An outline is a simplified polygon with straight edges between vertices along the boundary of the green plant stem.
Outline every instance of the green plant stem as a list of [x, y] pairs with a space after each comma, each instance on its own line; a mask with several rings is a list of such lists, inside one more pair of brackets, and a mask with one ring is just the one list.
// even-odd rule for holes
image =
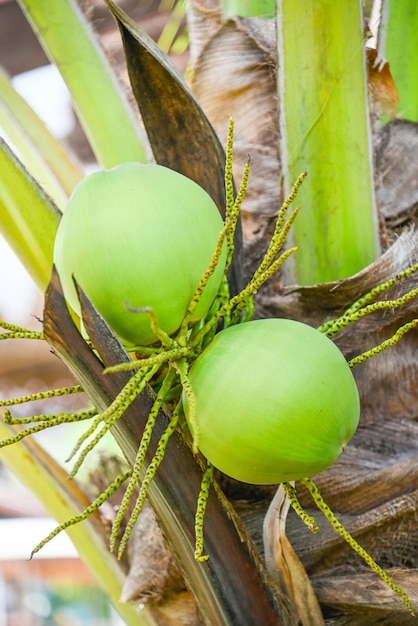
[[223, 0], [222, 6], [223, 8], [223, 16], [225, 19], [232, 16], [249, 17], [273, 18], [275, 14], [275, 0]]
[[126, 96], [91, 27], [75, 0], [50, 0], [43, 2], [36, 0], [18, 0], [48, 56], [57, 66], [72, 95], [74, 107], [97, 159], [106, 169], [125, 161], [142, 161], [146, 160], [139, 126], [136, 122]]
[[307, 171], [309, 176], [297, 195], [301, 208], [293, 232], [298, 251], [290, 265], [288, 280], [307, 285], [341, 279], [355, 273], [375, 260], [379, 253], [378, 234], [371, 159], [369, 118], [366, 91], [362, 15], [359, 2], [347, 2], [343, 0], [323, 0], [306, 4], [303, 0], [278, 0], [277, 7], [279, 70], [278, 83], [280, 108], [281, 141], [285, 194], [302, 171]]
[[178, 2], [174, 3], [170, 11], [170, 16], [161, 33], [157, 42], [159, 47], [167, 54], [168, 54], [181, 30], [183, 21], [187, 12], [187, 4], [181, 0]]
[[0, 188], [0, 232], [12, 248], [42, 293], [46, 288], [50, 278], [53, 262], [53, 243], [61, 215], [56, 207], [43, 190], [30, 175], [0, 137], [0, 169], [1, 173]]
[[418, 47], [417, 31], [418, 27], [418, 3], [414, 0], [383, 0], [378, 40], [378, 53], [389, 61], [390, 69], [399, 97], [398, 112], [396, 116], [418, 122], [418, 73], [417, 69]]

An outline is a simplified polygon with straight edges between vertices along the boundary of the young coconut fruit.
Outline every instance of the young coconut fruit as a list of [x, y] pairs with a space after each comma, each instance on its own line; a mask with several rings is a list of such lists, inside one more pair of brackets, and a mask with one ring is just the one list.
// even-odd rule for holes
[[190, 369], [189, 377], [195, 402], [193, 412], [187, 396], [183, 391], [185, 416], [199, 449], [212, 465], [231, 477], [251, 484], [275, 484], [309, 477], [332, 465], [354, 433], [358, 424], [360, 409], [358, 390], [350, 368], [342, 353], [333, 342], [314, 328], [296, 321], [284, 319], [262, 319], [232, 326], [222, 330], [196, 360]]
[[[71, 196], [59, 226], [54, 246], [54, 261], [62, 283], [66, 299], [75, 311], [80, 313], [80, 308], [73, 281], [73, 276], [112, 329], [126, 345], [149, 345], [157, 340], [151, 329], [149, 315], [132, 309], [149, 308], [155, 313], [160, 328], [171, 335], [178, 329], [203, 274], [207, 269], [214, 253], [223, 222], [215, 203], [203, 189], [187, 177], [160, 165], [134, 162], [119, 165], [110, 170], [96, 172], [89, 175], [78, 185]], [[195, 322], [205, 315], [213, 301], [222, 280], [226, 255], [225, 251], [213, 275], [209, 280], [191, 320]]]

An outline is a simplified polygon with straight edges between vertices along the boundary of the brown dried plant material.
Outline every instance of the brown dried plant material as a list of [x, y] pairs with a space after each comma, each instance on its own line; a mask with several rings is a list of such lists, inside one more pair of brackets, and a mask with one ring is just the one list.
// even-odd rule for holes
[[222, 25], [222, 8], [219, 0], [192, 0], [189, 4], [187, 18], [190, 43], [189, 41], [190, 61], [193, 67], [209, 39], [211, 39]]
[[378, 207], [388, 226], [394, 228], [407, 223], [414, 215], [418, 208], [418, 178], [417, 174], [418, 152], [418, 124], [408, 120], [395, 119], [378, 130], [375, 137], [376, 192]]
[[122, 602], [133, 602], [146, 605], [160, 626], [199, 626], [203, 623], [196, 606], [192, 593], [186, 588], [183, 577], [176, 562], [167, 547], [162, 534], [150, 505], [146, 503], [139, 517], [128, 545], [128, 556], [130, 563], [129, 571], [124, 584], [121, 598]]
[[280, 204], [280, 172], [278, 152], [278, 115], [275, 70], [276, 65], [275, 46], [275, 28], [273, 20], [230, 18], [210, 37], [193, 66], [192, 89], [218, 134], [225, 145], [229, 115], [234, 118], [234, 178], [239, 182], [246, 161], [250, 155], [251, 161], [250, 183], [242, 209], [244, 225], [244, 235], [248, 240], [265, 220], [264, 216], [276, 215]]
[[[393, 599], [383, 581], [375, 579], [372, 573], [367, 571], [359, 572], [354, 576], [341, 576], [337, 570], [333, 575], [326, 578], [317, 577], [313, 580], [322, 605], [328, 607], [327, 612], [331, 614], [335, 606], [343, 612], [337, 617], [330, 617], [326, 622], [329, 626], [333, 625], [344, 626], [364, 625], [371, 626], [386, 624], [388, 626], [412, 626], [416, 624], [417, 618], [410, 615], [399, 604], [399, 611], [394, 606]], [[413, 602], [417, 605], [418, 571], [409, 571], [392, 569], [387, 572], [400, 585], [405, 589]]]
[[287, 537], [285, 526], [290, 504], [286, 491], [281, 485], [274, 496], [264, 520], [264, 547], [266, 564], [271, 574], [277, 582], [285, 596], [291, 598], [293, 611], [297, 613], [297, 623], [303, 626], [322, 626], [324, 622], [318, 601], [305, 569]]
[[397, 111], [399, 98], [393, 78], [390, 71], [390, 67], [387, 60], [379, 56], [376, 49], [366, 47], [366, 57], [368, 84], [369, 100], [372, 118], [378, 122], [383, 116], [391, 119], [395, 118]]

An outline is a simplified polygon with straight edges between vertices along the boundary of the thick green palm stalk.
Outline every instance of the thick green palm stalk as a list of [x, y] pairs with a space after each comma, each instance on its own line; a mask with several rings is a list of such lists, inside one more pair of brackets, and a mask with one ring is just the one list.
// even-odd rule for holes
[[18, 0], [21, 6], [51, 61], [56, 64], [71, 93], [75, 109], [98, 161], [106, 169], [125, 161], [142, 161], [146, 160], [139, 129], [122, 88], [113, 71], [93, 32], [75, 0], [50, 0], [43, 2], [36, 0]]
[[417, 31], [418, 27], [418, 3], [414, 0], [383, 0], [379, 32], [378, 45], [379, 54], [386, 58], [389, 62], [391, 71], [399, 96], [398, 117], [418, 122], [418, 73], [417, 69], [418, 47]]
[[285, 194], [301, 172], [306, 170], [309, 175], [298, 194], [298, 202], [302, 208], [294, 225], [294, 242], [298, 247], [291, 274], [287, 279], [306, 285], [341, 279], [357, 272], [373, 261], [379, 254], [378, 233], [374, 194], [364, 56], [364, 41], [360, 1], [334, 0], [322, 0], [308, 3], [301, 0], [277, 0], [277, 13], [281, 147]]

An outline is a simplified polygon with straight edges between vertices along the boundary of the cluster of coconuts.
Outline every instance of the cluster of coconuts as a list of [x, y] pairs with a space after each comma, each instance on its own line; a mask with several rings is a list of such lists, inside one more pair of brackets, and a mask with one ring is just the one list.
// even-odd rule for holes
[[[257, 484], [275, 484], [307, 477], [320, 472], [334, 462], [357, 428], [359, 417], [359, 396], [351, 370], [341, 352], [332, 341], [315, 329], [303, 323], [282, 319], [264, 319], [237, 324], [220, 331], [191, 365], [189, 377], [196, 403], [195, 423], [199, 429], [199, 449], [209, 462], [226, 474], [240, 481]], [[74, 285], [74, 278], [125, 346], [154, 344], [157, 339], [151, 327], [149, 315], [134, 313], [139, 309], [152, 309], [161, 329], [171, 336], [178, 330], [201, 278], [211, 261], [223, 223], [217, 207], [207, 193], [190, 179], [165, 167], [153, 164], [126, 163], [109, 170], [92, 173], [79, 184], [71, 196], [60, 224], [55, 242], [54, 259], [67, 301], [79, 313], [79, 304]], [[225, 252], [208, 282], [191, 322], [198, 322], [208, 311], [221, 285], [225, 263]], [[182, 393], [186, 420], [190, 417], [187, 396]]]

